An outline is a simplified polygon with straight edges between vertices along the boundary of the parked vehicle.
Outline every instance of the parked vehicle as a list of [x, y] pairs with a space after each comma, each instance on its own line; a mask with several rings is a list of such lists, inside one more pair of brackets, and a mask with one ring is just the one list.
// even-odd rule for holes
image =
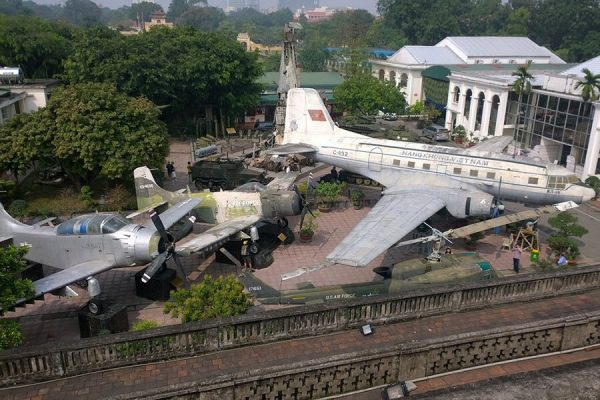
[[208, 188], [211, 190], [221, 190], [219, 189], [229, 190], [249, 182], [258, 182], [264, 184], [268, 183], [265, 173], [263, 173], [247, 168], [242, 160], [228, 160], [201, 160], [193, 164], [192, 169], [192, 179], [197, 189], [203, 189]]
[[274, 130], [274, 125], [272, 121], [263, 121], [258, 123], [257, 130], [261, 131], [262, 132], [269, 132]]
[[450, 139], [450, 135], [449, 130], [442, 126], [434, 124], [425, 127], [422, 132], [422, 136], [428, 136], [437, 141], [447, 141]]
[[396, 121], [398, 118], [396, 114], [394, 113], [386, 113], [385, 115], [384, 113], [383, 119], [387, 121]]

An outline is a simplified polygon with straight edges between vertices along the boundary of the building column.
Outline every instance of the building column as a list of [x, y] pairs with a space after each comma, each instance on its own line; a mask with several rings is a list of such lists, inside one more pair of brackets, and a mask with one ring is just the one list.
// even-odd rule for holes
[[464, 128], [465, 124], [465, 120], [464, 109], [466, 101], [466, 94], [462, 87], [461, 88], [461, 92], [459, 96], [458, 106], [457, 119], [456, 121], [457, 125], [462, 125]]
[[488, 130], [490, 122], [492, 103], [491, 99], [488, 99], [487, 94], [484, 100], [482, 117], [480, 129], [480, 138], [486, 137], [488, 134]]
[[476, 116], [478, 104], [479, 97], [475, 95], [476, 91], [472, 89], [471, 101], [469, 113], [468, 127], [465, 127], [468, 133], [471, 133], [475, 131], [476, 123]]
[[590, 175], [594, 175], [597, 165], [600, 152], [600, 102], [594, 103], [594, 114], [593, 121], [590, 133], [590, 140], [588, 145], [586, 157], [581, 178], [583, 180], [587, 179]]
[[508, 100], [508, 91], [499, 95], [500, 100], [498, 104], [498, 109], [495, 129], [494, 136], [502, 136], [504, 131], [504, 122], [506, 117], [506, 113]]

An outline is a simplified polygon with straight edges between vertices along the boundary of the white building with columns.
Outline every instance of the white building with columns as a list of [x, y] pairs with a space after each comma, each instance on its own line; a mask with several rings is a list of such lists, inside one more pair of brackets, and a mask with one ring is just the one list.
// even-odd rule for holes
[[537, 64], [565, 64], [562, 60], [544, 47], [538, 45], [526, 37], [448, 37], [433, 46], [404, 46], [386, 60], [370, 60], [373, 75], [382, 80], [394, 81], [403, 92], [409, 105], [419, 101], [423, 100], [421, 72], [429, 67], [437, 65], [448, 65], [490, 64], [494, 65], [509, 64], [524, 64], [529, 60]]

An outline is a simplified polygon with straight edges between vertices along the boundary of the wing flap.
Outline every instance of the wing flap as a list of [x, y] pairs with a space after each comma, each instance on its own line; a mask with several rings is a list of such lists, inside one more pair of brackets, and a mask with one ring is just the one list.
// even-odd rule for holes
[[409, 233], [427, 219], [445, 206], [444, 200], [428, 193], [409, 192], [403, 191], [384, 195], [372, 209], [326, 258], [331, 262], [354, 266], [365, 266]]
[[267, 184], [267, 188], [278, 191], [282, 191], [289, 190], [297, 178], [299, 173], [288, 173], [282, 172], [284, 173], [279, 173], [279, 175], [275, 177], [272, 181]]
[[179, 254], [186, 255], [202, 251], [214, 251], [220, 245], [229, 240], [229, 237], [252, 225], [259, 221], [260, 217], [256, 215], [252, 215], [250, 216], [243, 216], [221, 223], [192, 239], [180, 245], [177, 245], [177, 251]]
[[35, 296], [43, 295], [44, 294], [66, 286], [110, 269], [114, 267], [114, 263], [109, 262], [106, 260], [95, 260], [76, 265], [65, 269], [33, 282], [33, 284], [35, 291]]
[[266, 151], [267, 154], [278, 155], [299, 154], [312, 153], [316, 153], [317, 149], [310, 145], [305, 144], [301, 144], [289, 143], [291, 144], [286, 144], [275, 147]]

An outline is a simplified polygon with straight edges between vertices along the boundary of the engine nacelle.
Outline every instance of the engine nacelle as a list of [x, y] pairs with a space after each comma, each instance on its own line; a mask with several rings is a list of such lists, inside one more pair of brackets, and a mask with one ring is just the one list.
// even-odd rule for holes
[[454, 195], [450, 196], [447, 200], [446, 208], [452, 216], [459, 218], [463, 218], [471, 216], [491, 216], [491, 209], [493, 205], [493, 196], [482, 192], [457, 191]]
[[272, 218], [282, 216], [291, 216], [300, 214], [302, 207], [302, 202], [300, 197], [295, 191], [283, 191], [274, 193], [265, 191], [260, 193], [260, 196], [262, 207], [264, 217]]

